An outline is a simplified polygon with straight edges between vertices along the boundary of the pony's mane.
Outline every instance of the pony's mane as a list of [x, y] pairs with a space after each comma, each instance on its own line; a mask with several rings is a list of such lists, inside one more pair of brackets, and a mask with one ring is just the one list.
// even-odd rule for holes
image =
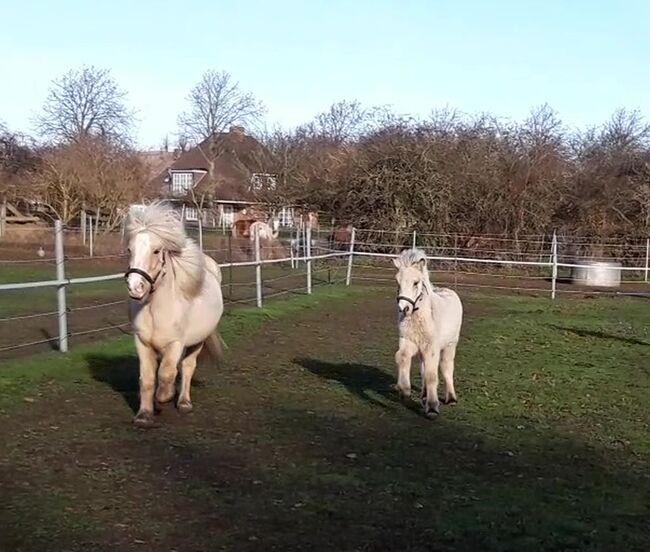
[[421, 268], [423, 273], [425, 285], [429, 288], [429, 292], [433, 290], [433, 286], [430, 280], [427, 264], [427, 258], [426, 254], [423, 250], [415, 248], [403, 250], [397, 258], [397, 261], [400, 268], [407, 268], [412, 267], [417, 268]]
[[163, 248], [168, 254], [168, 261], [174, 274], [176, 282], [183, 294], [189, 298], [196, 296], [200, 291], [205, 275], [205, 260], [203, 254], [193, 240], [187, 237], [184, 226], [179, 213], [169, 205], [160, 201], [156, 201], [145, 207], [142, 211], [130, 213], [127, 220], [126, 229], [126, 235], [129, 240], [137, 233], [146, 232], [155, 235], [162, 243]]

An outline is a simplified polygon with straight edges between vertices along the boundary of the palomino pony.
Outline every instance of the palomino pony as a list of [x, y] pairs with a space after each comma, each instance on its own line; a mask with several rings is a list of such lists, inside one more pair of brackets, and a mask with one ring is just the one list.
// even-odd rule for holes
[[454, 359], [462, 323], [463, 307], [458, 295], [452, 290], [444, 288], [435, 288], [430, 282], [425, 252], [417, 249], [404, 250], [394, 261], [397, 270], [398, 294], [397, 298], [398, 312], [399, 348], [395, 356], [398, 375], [397, 388], [402, 396], [409, 397], [411, 392], [410, 373], [412, 359], [417, 356], [420, 360], [422, 380], [422, 403], [425, 415], [431, 419], [439, 414], [438, 383], [438, 368], [440, 368], [445, 385], [445, 404], [454, 404], [457, 400], [454, 384]]
[[273, 225], [273, 229], [267, 222], [257, 221], [252, 224], [249, 229], [251, 243], [255, 241], [255, 234], [259, 234], [260, 241], [270, 241], [278, 238], [279, 234], [279, 221], [275, 218], [272, 223]]
[[177, 370], [180, 362], [181, 382], [177, 406], [179, 412], [186, 413], [193, 409], [190, 394], [191, 382], [200, 353], [204, 350], [215, 364], [221, 355], [221, 340], [215, 331], [223, 312], [223, 301], [221, 289], [221, 272], [216, 262], [202, 253], [196, 244], [187, 237], [179, 214], [170, 207], [160, 203], [153, 203], [140, 212], [131, 214], [126, 227], [130, 258], [129, 267], [125, 275], [129, 293], [129, 315], [133, 326], [136, 348], [140, 363], [140, 407], [134, 419], [136, 425], [143, 427], [153, 425], [154, 395], [157, 403], [164, 403], [174, 399]]

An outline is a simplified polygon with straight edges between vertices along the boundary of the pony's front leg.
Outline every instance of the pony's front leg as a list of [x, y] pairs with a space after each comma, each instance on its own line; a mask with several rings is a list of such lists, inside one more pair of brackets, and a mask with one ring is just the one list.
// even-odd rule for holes
[[178, 365], [181, 359], [184, 349], [183, 343], [177, 342], [173, 342], [165, 348], [162, 358], [158, 374], [158, 386], [156, 392], [156, 401], [161, 404], [171, 401], [174, 397], [175, 393], [175, 383], [178, 370]]
[[440, 404], [438, 397], [438, 370], [440, 358], [440, 351], [436, 348], [427, 350], [423, 354], [424, 367], [423, 372], [424, 379], [423, 384], [426, 390], [426, 396], [423, 402], [424, 413], [429, 418], [435, 418], [439, 413]]
[[139, 369], [140, 407], [133, 421], [135, 425], [142, 427], [147, 427], [153, 425], [154, 421], [153, 413], [154, 411], [154, 392], [157, 362], [157, 356], [155, 350], [143, 343], [136, 334], [135, 339], [136, 350], [139, 360]]
[[397, 372], [397, 389], [402, 397], [409, 397], [411, 393], [410, 374], [411, 364], [413, 356], [417, 353], [417, 347], [411, 342], [403, 338], [400, 338], [399, 343], [399, 348], [395, 355], [395, 359]]
[[197, 364], [197, 360], [200, 353], [204, 346], [204, 342], [193, 348], [181, 362], [181, 388], [177, 405], [178, 410], [182, 413], [190, 413], [193, 409], [190, 394], [191, 384], [192, 378]]

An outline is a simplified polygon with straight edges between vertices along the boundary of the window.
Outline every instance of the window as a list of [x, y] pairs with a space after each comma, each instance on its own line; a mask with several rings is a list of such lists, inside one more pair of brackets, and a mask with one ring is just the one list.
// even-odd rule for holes
[[288, 227], [292, 226], [293, 222], [293, 214], [292, 209], [284, 207], [278, 212], [277, 217], [279, 221], [281, 227]]
[[251, 188], [253, 191], [268, 190], [274, 190], [276, 187], [276, 176], [266, 173], [253, 173], [251, 177]]
[[232, 205], [221, 205], [221, 212], [220, 210], [221, 218], [221, 226], [225, 226], [230, 227], [234, 224], [234, 210]]
[[193, 186], [193, 176], [194, 176], [192, 172], [173, 172], [172, 177], [171, 192], [175, 195], [183, 195], [187, 193]]
[[186, 206], [184, 210], [185, 218], [186, 221], [198, 221], [198, 210], [194, 207], [188, 207]]

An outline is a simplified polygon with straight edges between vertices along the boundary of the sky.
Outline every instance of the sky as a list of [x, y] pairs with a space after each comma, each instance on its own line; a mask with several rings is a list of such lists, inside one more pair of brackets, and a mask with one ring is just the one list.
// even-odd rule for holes
[[128, 104], [137, 111], [136, 142], [145, 149], [160, 146], [165, 135], [174, 136], [177, 115], [185, 108], [188, 91], [208, 69], [229, 71], [244, 90], [252, 92], [267, 105], [266, 124], [292, 127], [309, 120], [338, 100], [355, 99], [367, 106], [392, 105], [396, 112], [425, 117], [434, 108], [452, 107], [467, 113], [486, 112], [512, 119], [523, 119], [532, 107], [548, 102], [571, 128], [603, 123], [619, 106], [638, 110], [650, 117], [650, 71], [646, 70], [650, 54], [650, 2], [643, 0], [610, 1], [592, 0], [372, 0], [237, 1], [205, 0], [115, 0], [100, 2], [73, 0], [0, 0], [0, 118], [14, 131], [33, 133], [33, 118], [44, 101], [50, 82], [70, 69], [90, 65], [109, 69], [120, 86], [128, 92]]

